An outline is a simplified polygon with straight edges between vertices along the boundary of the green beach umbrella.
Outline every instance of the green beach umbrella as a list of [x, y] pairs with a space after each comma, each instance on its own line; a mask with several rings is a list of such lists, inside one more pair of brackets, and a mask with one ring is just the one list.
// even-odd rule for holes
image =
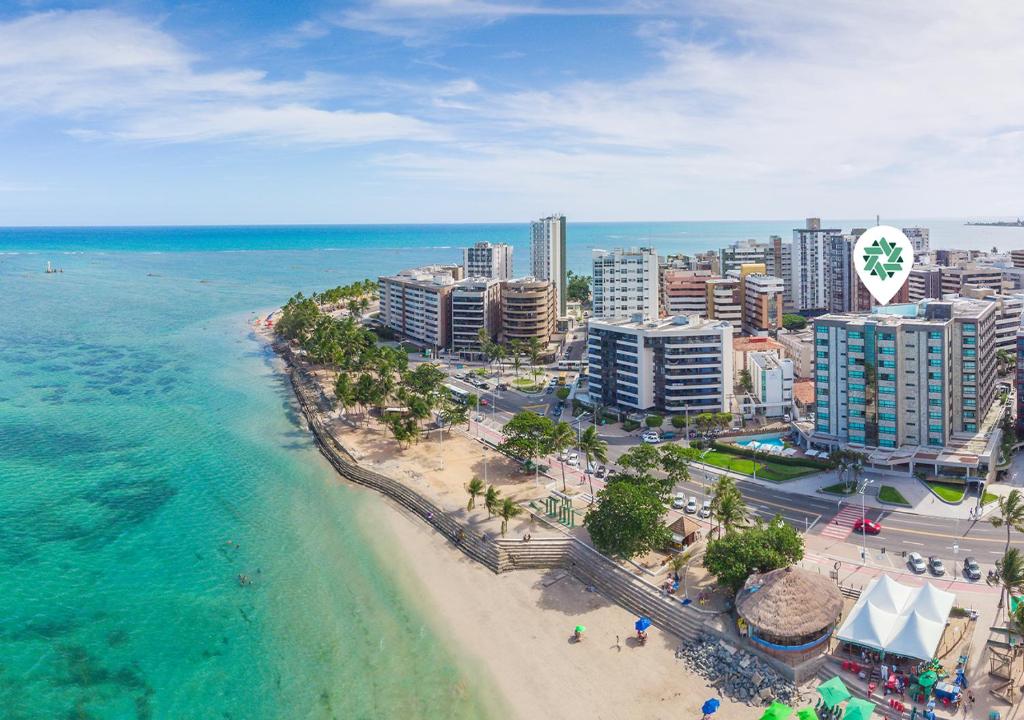
[[817, 690], [827, 708], [831, 708], [850, 698], [851, 694], [841, 679], [837, 676], [818, 686]]
[[778, 701], [774, 701], [765, 711], [760, 720], [785, 720], [793, 713], [792, 708]]
[[929, 670], [920, 676], [917, 681], [920, 686], [926, 690], [932, 687], [938, 680], [937, 674], [933, 671]]
[[816, 710], [812, 707], [808, 706], [797, 711], [797, 716], [798, 720], [818, 720]]
[[875, 703], [857, 698], [851, 698], [847, 703], [844, 715], [845, 720], [868, 720], [876, 707]]
[[585, 626], [581, 625], [577, 625], [575, 628], [575, 632], [581, 633], [585, 631], [586, 630]]

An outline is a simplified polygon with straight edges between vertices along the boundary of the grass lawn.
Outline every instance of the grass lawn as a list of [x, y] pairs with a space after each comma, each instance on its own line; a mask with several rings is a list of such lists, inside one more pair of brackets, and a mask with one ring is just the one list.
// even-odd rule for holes
[[749, 475], [753, 475], [756, 466], [758, 478], [776, 482], [783, 482], [818, 471], [813, 468], [786, 465], [765, 461], [755, 460], [716, 450], [704, 454], [703, 461], [704, 463], [728, 470]]
[[880, 487], [878, 496], [879, 501], [887, 503], [902, 505], [909, 507], [911, 505], [895, 487], [885, 485]]
[[540, 391], [541, 387], [540, 385], [535, 383], [531, 380], [526, 378], [519, 378], [513, 380], [512, 384], [517, 388], [525, 392], [536, 392]]
[[999, 495], [985, 491], [983, 495], [982, 501], [982, 505], [986, 505], [990, 503], [998, 501]]
[[963, 499], [966, 490], [965, 486], [936, 482], [927, 482], [926, 485], [937, 495], [946, 502], [957, 503]]
[[846, 496], [851, 495], [856, 491], [856, 483], [850, 483], [849, 487], [846, 482], [842, 482], [821, 488], [822, 492], [826, 493]]

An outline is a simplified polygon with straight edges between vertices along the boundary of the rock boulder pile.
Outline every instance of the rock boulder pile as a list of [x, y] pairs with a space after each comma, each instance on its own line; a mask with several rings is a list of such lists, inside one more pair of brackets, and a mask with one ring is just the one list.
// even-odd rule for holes
[[744, 702], [752, 706], [768, 705], [774, 699], [789, 704], [796, 700], [797, 692], [795, 686], [781, 676], [769, 665], [755, 656], [719, 640], [706, 637], [698, 642], [680, 647], [676, 654], [693, 672], [703, 677], [720, 690], [721, 694], [739, 702]]

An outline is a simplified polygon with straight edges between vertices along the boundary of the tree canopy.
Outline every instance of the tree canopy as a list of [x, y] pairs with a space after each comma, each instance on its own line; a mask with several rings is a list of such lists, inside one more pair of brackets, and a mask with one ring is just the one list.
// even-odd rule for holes
[[584, 303], [589, 303], [591, 294], [590, 290], [591, 280], [591, 276], [578, 275], [569, 270], [567, 273], [567, 282], [566, 295], [569, 300]]
[[759, 522], [747, 530], [727, 534], [720, 538], [708, 541], [703, 561], [704, 567], [716, 577], [718, 581], [735, 592], [741, 587], [749, 576], [756, 572], [764, 572], [788, 566], [800, 561], [804, 553], [803, 539], [795, 529], [783, 522], [780, 516], [776, 516], [770, 523]]
[[552, 452], [551, 440], [555, 426], [550, 418], [528, 411], [523, 411], [515, 415], [503, 428], [505, 440], [498, 449], [510, 456], [524, 461], [528, 461]]
[[599, 504], [587, 512], [584, 523], [596, 548], [603, 553], [629, 558], [666, 545], [670, 538], [670, 533], [662, 520], [666, 511], [659, 497], [648, 487], [627, 482], [610, 482], [605, 488], [598, 492]]
[[783, 327], [788, 330], [799, 330], [804, 328], [807, 326], [808, 322], [807, 318], [798, 314], [793, 314], [787, 313], [783, 315]]

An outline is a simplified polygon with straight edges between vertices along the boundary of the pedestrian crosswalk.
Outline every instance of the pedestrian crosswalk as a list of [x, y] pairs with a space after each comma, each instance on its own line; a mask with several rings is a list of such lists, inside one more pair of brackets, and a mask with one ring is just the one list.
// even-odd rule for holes
[[850, 535], [853, 530], [853, 523], [861, 517], [860, 509], [849, 505], [841, 510], [832, 518], [827, 523], [823, 524], [820, 535], [842, 541]]

